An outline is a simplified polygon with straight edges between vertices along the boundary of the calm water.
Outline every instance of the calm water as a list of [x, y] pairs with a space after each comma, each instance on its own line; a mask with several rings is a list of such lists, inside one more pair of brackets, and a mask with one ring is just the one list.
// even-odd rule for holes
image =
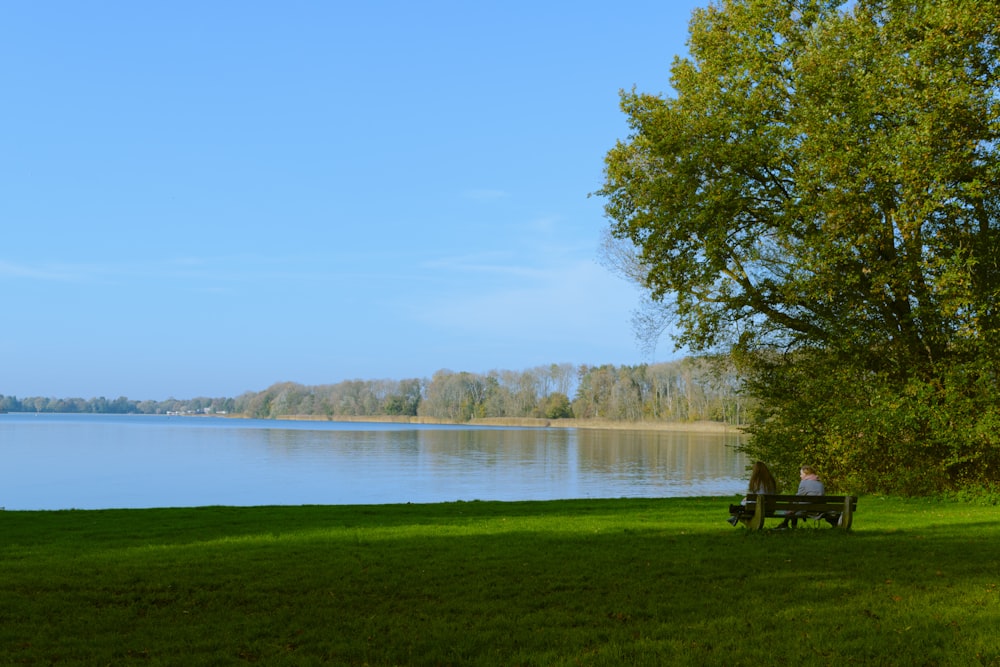
[[551, 499], [726, 495], [740, 493], [746, 485], [746, 459], [732, 450], [737, 436], [631, 431], [606, 431], [284, 421], [152, 416], [0, 414], [0, 506], [7, 509], [126, 508], [228, 505], [370, 504], [472, 500], [547, 500]]

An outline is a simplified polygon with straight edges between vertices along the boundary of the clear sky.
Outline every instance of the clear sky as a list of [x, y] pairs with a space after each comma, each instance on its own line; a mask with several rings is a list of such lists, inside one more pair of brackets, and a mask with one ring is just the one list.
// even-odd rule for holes
[[0, 11], [0, 125], [0, 395], [152, 399], [233, 396], [284, 381], [324, 385], [350, 379], [430, 377], [438, 369], [484, 373], [492, 369], [522, 370], [552, 363], [631, 364], [675, 358], [672, 341], [662, 341], [654, 359], [642, 354], [629, 325], [640, 293], [597, 263], [600, 232], [607, 225], [600, 198], [586, 196], [601, 186], [604, 154], [629, 131], [618, 105], [619, 89], [666, 92], [671, 59], [684, 53], [693, 1], [553, 2], [413, 2], [259, 1], [81, 2], [6, 2]]

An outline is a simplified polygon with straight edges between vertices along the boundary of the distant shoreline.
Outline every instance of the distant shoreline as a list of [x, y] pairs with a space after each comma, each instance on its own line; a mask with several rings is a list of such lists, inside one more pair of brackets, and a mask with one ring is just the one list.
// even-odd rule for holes
[[318, 421], [368, 423], [397, 423], [511, 427], [530, 428], [564, 428], [610, 430], [669, 431], [693, 433], [741, 433], [741, 428], [715, 421], [677, 422], [644, 421], [635, 422], [595, 419], [496, 418], [474, 419], [470, 421], [458, 421], [416, 416], [341, 416], [285, 415], [277, 418], [298, 421]]
[[[280, 415], [264, 419], [299, 421], [356, 423], [385, 423], [466, 426], [487, 426], [517, 428], [551, 428], [630, 431], [666, 431], [690, 433], [743, 433], [742, 427], [714, 421], [675, 422], [663, 421], [640, 421], [636, 422], [599, 419], [580, 419], [570, 418], [556, 419], [534, 418], [485, 418], [462, 421], [416, 416], [390, 416], [382, 415], [366, 416]], [[179, 416], [201, 418], [240, 419], [253, 419], [249, 415], [238, 413], [206, 413], [185, 412], [181, 413], [167, 413], [166, 416]], [[60, 413], [18, 411], [13, 414], [134, 414], [139, 413]]]

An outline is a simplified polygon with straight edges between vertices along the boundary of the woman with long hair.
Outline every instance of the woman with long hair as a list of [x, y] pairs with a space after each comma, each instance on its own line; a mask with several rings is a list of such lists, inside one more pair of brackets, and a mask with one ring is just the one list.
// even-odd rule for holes
[[748, 494], [777, 494], [777, 484], [774, 477], [768, 468], [763, 462], [757, 461], [752, 466], [748, 489]]
[[[777, 494], [777, 482], [767, 466], [762, 461], [756, 461], [751, 468], [751, 474], [748, 486], [748, 495], [763, 494]], [[739, 520], [736, 516], [731, 516], [728, 520], [731, 525], [736, 526]], [[748, 497], [744, 497], [740, 504], [746, 505]]]

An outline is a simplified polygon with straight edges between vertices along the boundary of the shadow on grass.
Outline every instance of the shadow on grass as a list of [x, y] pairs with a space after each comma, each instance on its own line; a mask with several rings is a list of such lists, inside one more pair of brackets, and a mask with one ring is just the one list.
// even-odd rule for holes
[[423, 504], [312, 506], [272, 506], [240, 507], [218, 506], [189, 508], [34, 511], [0, 512], [0, 524], [9, 543], [48, 543], [52, 541], [76, 540], [83, 549], [90, 540], [126, 544], [141, 539], [155, 540], [159, 543], [177, 543], [242, 536], [344, 528], [388, 528], [412, 526], [460, 525], [464, 522], [486, 521], [499, 518], [521, 518], [574, 521], [603, 518], [618, 523], [627, 513], [632, 521], [646, 513], [654, 517], [675, 512], [679, 503], [686, 503], [688, 515], [700, 514], [706, 506], [714, 508], [721, 506], [718, 499], [605, 499], [515, 502], [481, 501]]
[[[898, 527], [885, 523], [847, 533], [823, 527], [748, 535], [727, 525], [720, 499], [655, 499], [348, 507], [236, 508], [9, 514], [0, 517], [6, 539], [0, 550], [0, 598], [6, 644], [0, 645], [0, 658], [25, 657], [12, 647], [45, 643], [49, 661], [84, 631], [96, 662], [120, 662], [122, 647], [161, 656], [222, 654], [277, 664], [327, 661], [342, 664], [827, 664], [1000, 664], [1000, 643], [994, 630], [1000, 604], [995, 555], [1000, 529], [990, 520]], [[88, 618], [85, 626], [68, 624], [77, 616]]]

